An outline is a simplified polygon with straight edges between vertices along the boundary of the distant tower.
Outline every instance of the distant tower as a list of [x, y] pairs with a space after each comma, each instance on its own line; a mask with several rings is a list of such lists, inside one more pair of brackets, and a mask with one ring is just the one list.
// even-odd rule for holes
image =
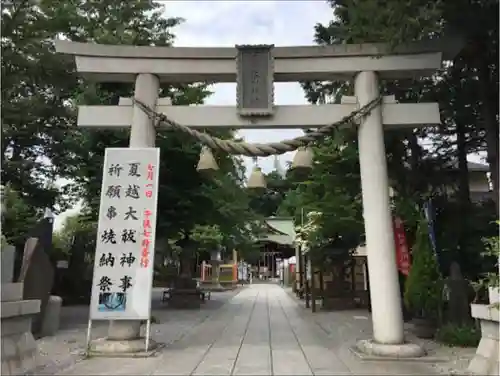
[[274, 158], [274, 169], [281, 177], [285, 177], [286, 174], [279, 160], [278, 155], [275, 155]]

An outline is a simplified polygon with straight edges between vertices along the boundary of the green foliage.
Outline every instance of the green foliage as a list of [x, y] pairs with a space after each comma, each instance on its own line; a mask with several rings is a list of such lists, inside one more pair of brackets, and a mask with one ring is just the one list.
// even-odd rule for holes
[[[437, 197], [433, 201], [436, 212], [435, 231], [437, 244], [439, 251], [439, 259], [442, 273], [448, 273], [451, 262], [455, 261], [459, 263], [464, 277], [470, 280], [477, 280], [482, 273], [493, 271], [496, 259], [489, 257], [481, 257], [480, 253], [484, 248], [483, 239], [498, 234], [498, 227], [494, 222], [496, 215], [495, 211], [490, 203], [479, 204], [475, 203], [471, 203], [468, 207], [467, 216], [462, 215], [463, 209], [459, 202], [453, 197], [451, 199], [447, 197]], [[460, 233], [457, 237], [457, 232], [449, 230], [460, 227], [463, 220], [467, 226], [462, 230], [464, 234]], [[462, 235], [465, 239], [460, 239]]]
[[197, 244], [198, 251], [206, 251], [208, 252], [222, 249], [223, 235], [220, 230], [219, 226], [215, 225], [203, 225], [205, 226], [196, 225], [193, 230], [191, 237]]
[[[120, 97], [133, 96], [133, 85], [121, 83], [90, 83], [76, 76], [73, 59], [55, 53], [53, 43], [57, 37], [79, 42], [151, 46], [169, 46], [173, 41], [172, 28], [180, 24], [183, 20], [166, 16], [168, 9], [159, 3], [147, 0], [117, 1], [77, 0], [73, 1], [43, 0], [38, 2], [27, 1], [9, 2], [2, 9], [2, 181], [22, 193], [22, 199], [27, 205], [16, 218], [9, 213], [6, 218], [8, 227], [6, 234], [9, 239], [18, 238], [28, 224], [27, 211], [45, 207], [58, 203], [58, 209], [63, 210], [78, 199], [83, 199], [85, 216], [73, 217], [55, 237], [55, 248], [68, 252], [74, 232], [94, 232], [97, 219], [102, 177], [102, 167], [105, 147], [126, 147], [128, 143], [128, 131], [118, 131], [79, 129], [75, 127], [77, 105], [116, 105]], [[224, 243], [247, 238], [245, 223], [255, 218], [247, 209], [248, 198], [242, 187], [241, 177], [244, 173], [241, 161], [222, 153], [215, 155], [222, 171], [216, 181], [204, 179], [195, 169], [201, 146], [185, 135], [161, 129], [157, 131], [156, 145], [161, 151], [157, 232], [163, 239], [178, 239], [198, 226], [218, 226], [224, 235]], [[171, 98], [174, 105], [202, 104], [206, 97], [211, 94], [204, 83], [185, 85], [161, 85], [160, 96]], [[47, 183], [65, 177], [68, 182], [61, 190]], [[233, 138], [232, 130], [220, 130], [213, 133], [222, 138]]]
[[[386, 94], [394, 94], [399, 102], [438, 102], [441, 110], [442, 125], [438, 127], [385, 132], [389, 177], [398, 194], [395, 200], [395, 212], [404, 219], [409, 241], [413, 243], [420, 215], [418, 208], [429, 197], [438, 197], [440, 202], [435, 205], [438, 212], [436, 227], [437, 241], [445, 262], [443, 272], [451, 260], [459, 260], [465, 275], [475, 279], [482, 269], [488, 269], [477, 252], [482, 248], [480, 238], [490, 235], [488, 205], [471, 205], [466, 158], [468, 154], [486, 150], [494, 188], [493, 197], [498, 197], [498, 1], [456, 0], [424, 1], [418, 0], [402, 1], [362, 0], [329, 0], [333, 13], [332, 21], [327, 24], [317, 24], [315, 28], [315, 42], [320, 45], [380, 42], [388, 43], [390, 48], [413, 41], [444, 36], [457, 37], [463, 41], [463, 46], [443, 45], [443, 49], [460, 47], [443, 68], [432, 78], [413, 80], [381, 80], [381, 91]], [[341, 95], [354, 95], [352, 81], [302, 82], [307, 98], [311, 103], [339, 103]], [[447, 194], [452, 186], [457, 191], [453, 194]]]
[[[463, 179], [460, 183], [465, 198], [468, 189], [465, 185], [467, 171], [465, 157], [468, 153], [486, 149], [494, 187], [494, 200], [498, 202], [498, 83], [498, 24], [499, 2], [495, 0], [442, 0], [438, 1], [416, 0], [405, 1], [365, 0], [330, 0], [335, 19], [327, 25], [317, 24], [315, 37], [318, 44], [386, 42], [391, 48], [417, 40], [444, 37], [456, 38], [456, 43], [443, 44], [442, 48], [453, 54], [442, 72], [438, 72], [439, 79], [401, 80], [390, 82], [382, 82], [390, 94], [395, 94], [398, 100], [412, 100], [437, 101], [440, 105], [443, 124], [438, 130], [424, 129], [413, 134], [432, 138], [431, 152], [434, 158], [452, 154], [461, 155], [463, 163], [460, 167]], [[330, 83], [308, 83], [306, 88], [310, 98], [321, 96], [318, 91], [337, 100], [343, 84], [334, 81]], [[418, 186], [418, 181], [427, 182], [417, 177], [413, 179]], [[412, 156], [413, 163], [418, 154]]]
[[[387, 0], [329, 0], [328, 3], [335, 9], [334, 13], [344, 22], [332, 21], [329, 27], [334, 29], [341, 39], [345, 40], [349, 43], [354, 43], [362, 41], [369, 43], [384, 41], [390, 41], [394, 47], [412, 40], [416, 40], [439, 30], [439, 23], [443, 10], [443, 0], [433, 1], [419, 0], [409, 1]], [[319, 29], [316, 35], [320, 35], [323, 30]]]
[[[492, 259], [494, 264], [493, 271], [485, 273], [483, 277], [480, 282], [482, 286], [489, 287], [498, 288], [500, 284], [499, 277], [499, 270], [500, 248], [500, 236], [496, 235], [483, 239], [485, 250], [482, 254], [483, 258]], [[497, 229], [499, 224], [500, 226], [500, 221], [496, 221]]]
[[443, 286], [443, 281], [439, 271], [437, 261], [430, 244], [428, 230], [428, 225], [426, 220], [422, 218], [419, 222], [417, 232], [417, 239], [412, 251], [412, 262], [409, 276], [405, 284], [404, 301], [407, 308], [416, 314], [425, 318], [436, 319], [440, 318]]
[[75, 237], [85, 235], [90, 238], [95, 237], [97, 227], [97, 223], [89, 220], [84, 214], [78, 214], [67, 217], [61, 228], [53, 233], [53, 246], [63, 255], [69, 256]]
[[362, 205], [356, 135], [352, 130], [336, 131], [332, 136], [327, 137], [320, 143], [314, 146], [314, 165], [307, 181], [297, 183], [295, 189], [288, 194], [280, 209], [281, 212], [295, 217], [295, 223], [301, 223], [303, 213], [317, 212], [322, 214], [314, 219], [315, 230], [308, 235], [309, 240], [319, 262], [329, 257], [329, 250], [343, 250], [347, 252], [362, 243], [364, 231], [362, 212]]
[[[195, 170], [201, 146], [188, 136], [160, 128], [157, 133], [156, 144], [161, 150], [157, 232], [163, 239], [176, 239], [192, 232], [196, 225], [201, 226], [218, 225], [222, 234], [242, 227], [241, 222], [249, 216], [240, 207], [245, 204], [245, 199], [241, 200], [242, 188], [239, 182], [241, 163], [222, 153], [215, 154], [221, 170], [220, 175], [216, 181], [206, 179]], [[75, 5], [61, 4], [71, 14], [76, 14], [78, 18], [67, 21], [72, 25], [83, 16], [80, 28], [65, 27], [66, 36], [74, 40], [140, 45], [153, 45], [160, 46], [171, 45], [173, 39], [172, 28], [180, 23], [180, 19], [165, 17], [165, 7], [154, 2], [137, 0], [129, 2], [82, 2]], [[82, 147], [78, 157], [78, 174], [75, 178], [94, 222], [97, 218], [104, 149], [108, 147], [128, 145], [128, 135], [123, 132], [99, 131], [82, 131], [81, 136]], [[85, 84], [79, 88], [78, 104], [115, 104], [120, 96], [132, 96], [132, 85], [112, 84], [91, 85]], [[162, 85], [160, 96], [171, 98], [174, 105], [202, 104], [205, 98], [211, 94], [206, 84], [177, 85]], [[229, 129], [215, 132], [218, 137], [232, 138], [232, 133]], [[91, 8], [93, 17], [88, 16]], [[221, 191], [227, 196], [224, 200]]]
[[67, 192], [47, 183], [59, 178], [72, 177], [72, 149], [67, 147], [72, 138], [70, 130], [73, 124], [73, 112], [68, 103], [72, 96], [74, 88], [77, 83], [76, 77], [70, 74], [71, 66], [53, 51], [53, 40], [58, 32], [53, 28], [57, 22], [44, 12], [34, 1], [13, 1], [2, 4], [1, 48], [2, 56], [1, 68], [2, 84], [2, 133], [1, 176], [3, 184], [8, 184], [21, 195], [26, 204], [39, 209], [59, 203], [62, 210], [68, 207], [67, 197], [60, 194]]
[[277, 171], [273, 171], [270, 173], [264, 175], [266, 180], [267, 188], [263, 194], [253, 191], [249, 192], [250, 200], [249, 205], [252, 210], [263, 217], [277, 216], [281, 205], [283, 202], [287, 194], [293, 186], [293, 180], [283, 176]]
[[22, 196], [8, 185], [4, 190], [4, 195], [2, 204], [3, 208], [2, 235], [5, 239], [7, 243], [13, 245], [17, 248], [23, 247], [26, 239], [28, 235], [28, 231], [32, 229], [37, 222], [41, 217], [41, 212], [27, 203]]
[[449, 346], [464, 347], [477, 347], [480, 341], [481, 337], [481, 331], [475, 325], [471, 324], [458, 326], [454, 324], [448, 323], [438, 329], [436, 335], [436, 339], [440, 342], [445, 344]]
[[237, 249], [241, 258], [248, 260], [254, 256], [258, 249], [255, 243], [255, 238], [258, 234], [263, 217], [249, 208], [251, 197], [248, 192], [243, 186], [243, 182], [241, 178], [244, 174], [243, 166], [238, 158], [235, 162], [234, 176], [222, 173], [205, 186], [206, 191], [204, 193], [210, 200], [211, 204], [210, 209], [207, 214], [207, 220], [208, 226], [218, 230], [218, 234], [213, 230], [211, 237], [213, 243], [219, 244], [219, 248], [229, 251]]

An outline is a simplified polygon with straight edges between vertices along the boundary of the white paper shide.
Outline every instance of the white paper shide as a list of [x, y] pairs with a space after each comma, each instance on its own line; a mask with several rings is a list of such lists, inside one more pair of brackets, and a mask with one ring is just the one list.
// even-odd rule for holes
[[105, 155], [97, 239], [94, 266], [91, 305], [91, 320], [149, 319], [152, 287], [158, 186], [159, 148], [107, 148]]

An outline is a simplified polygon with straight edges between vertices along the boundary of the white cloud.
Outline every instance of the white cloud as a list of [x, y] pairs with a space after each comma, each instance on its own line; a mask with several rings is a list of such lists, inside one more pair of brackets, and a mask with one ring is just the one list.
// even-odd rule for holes
[[[159, 1], [165, 5], [167, 17], [183, 17], [186, 21], [173, 30], [176, 37], [174, 45], [196, 47], [233, 46], [237, 44], [273, 44], [277, 46], [313, 45], [314, 24], [328, 22], [333, 14], [325, 1], [206, 1], [202, 0], [190, 1]], [[247, 142], [272, 142], [295, 137], [303, 132], [297, 130], [254, 130], [240, 131]], [[291, 104], [306, 104], [303, 92], [298, 83], [280, 83], [275, 85], [275, 105]], [[207, 100], [207, 104], [236, 105], [236, 91], [235, 84], [214, 85], [214, 94]], [[55, 229], [60, 228], [68, 216], [76, 214], [80, 209], [80, 204], [75, 207], [57, 216], [55, 220]], [[266, 173], [273, 170], [274, 159], [271, 157], [259, 160], [259, 164]], [[287, 153], [279, 158], [281, 165], [292, 159], [293, 153]], [[247, 169], [252, 165], [251, 160], [246, 159]]]
[[[166, 16], [185, 18], [186, 21], [174, 30], [176, 37], [174, 45], [189, 47], [207, 47], [222, 46], [231, 47], [237, 44], [273, 44], [277, 46], [311, 45], [313, 41], [315, 24], [328, 22], [332, 16], [332, 11], [325, 1], [183, 1], [170, 1], [160, 1], [166, 5]], [[272, 142], [295, 137], [301, 134], [300, 130], [282, 130], [244, 130], [239, 133], [249, 142]], [[280, 105], [306, 103], [302, 89], [298, 83], [277, 83], [275, 87], [275, 104]], [[207, 104], [236, 105], [236, 91], [235, 84], [219, 84], [214, 86], [215, 93], [207, 100]], [[259, 165], [267, 172], [272, 171], [274, 158], [259, 159]], [[287, 153], [280, 157], [281, 164], [292, 159], [293, 153]], [[247, 167], [251, 166], [251, 161], [247, 158]]]

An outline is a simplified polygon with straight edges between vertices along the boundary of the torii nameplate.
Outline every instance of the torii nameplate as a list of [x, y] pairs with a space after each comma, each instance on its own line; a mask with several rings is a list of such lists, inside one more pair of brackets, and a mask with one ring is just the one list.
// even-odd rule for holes
[[274, 103], [274, 68], [272, 50], [274, 45], [240, 45], [235, 47], [237, 48], [237, 76], [236, 80], [237, 86], [237, 107], [239, 115], [245, 117], [253, 117], [272, 116]]

